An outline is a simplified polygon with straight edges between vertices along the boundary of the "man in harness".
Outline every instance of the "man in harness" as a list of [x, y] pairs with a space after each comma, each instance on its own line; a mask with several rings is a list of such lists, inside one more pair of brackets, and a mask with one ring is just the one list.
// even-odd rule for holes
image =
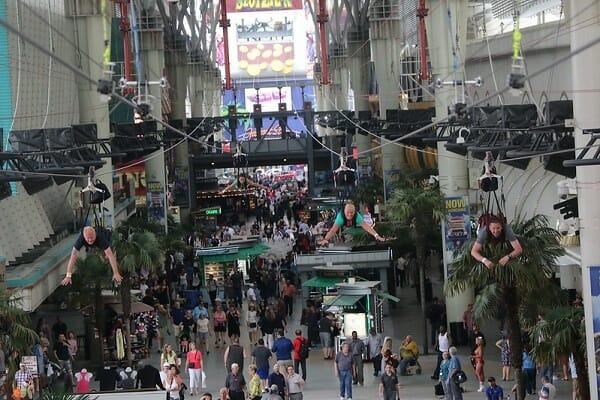
[[110, 243], [103, 230], [104, 229], [97, 229], [91, 226], [85, 226], [76, 241], [74, 245], [67, 265], [67, 269], [65, 277], [62, 281], [62, 285], [68, 285], [72, 283], [72, 275], [76, 260], [80, 250], [84, 245], [87, 249], [94, 247], [100, 248], [103, 251], [111, 266], [113, 274], [113, 282], [118, 283], [122, 282], [122, 277], [119, 272], [115, 255], [110, 247]]
[[380, 236], [367, 221], [364, 220], [362, 216], [358, 213], [356, 211], [355, 205], [349, 201], [344, 207], [343, 212], [338, 212], [333, 225], [324, 237], [319, 243], [321, 245], [326, 245], [342, 226], [344, 228], [359, 227], [363, 228], [366, 232], [372, 235], [377, 241], [385, 241], [386, 239]]
[[503, 256], [496, 262], [501, 266], [505, 266], [510, 260], [519, 256], [522, 252], [522, 247], [511, 228], [507, 225], [499, 218], [495, 216], [491, 216], [488, 221], [487, 225], [479, 230], [476, 241], [471, 250], [472, 257], [479, 262], [480, 262], [490, 269], [495, 265], [495, 262], [483, 256], [481, 252], [483, 245], [488, 244], [497, 245], [505, 242], [509, 242], [512, 248], [510, 252], [504, 256]]

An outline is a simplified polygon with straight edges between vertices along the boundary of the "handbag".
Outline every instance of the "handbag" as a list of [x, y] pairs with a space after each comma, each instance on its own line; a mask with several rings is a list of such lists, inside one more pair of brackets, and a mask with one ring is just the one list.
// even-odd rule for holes
[[195, 362], [189, 362], [188, 364], [188, 368], [191, 369], [195, 369], [196, 367]]
[[465, 372], [461, 370], [458, 370], [452, 377], [455, 383], [460, 384], [465, 383], [467, 380], [467, 376]]
[[438, 382], [434, 387], [435, 395], [437, 396], [441, 396], [445, 395], [445, 394], [442, 383], [440, 382]]

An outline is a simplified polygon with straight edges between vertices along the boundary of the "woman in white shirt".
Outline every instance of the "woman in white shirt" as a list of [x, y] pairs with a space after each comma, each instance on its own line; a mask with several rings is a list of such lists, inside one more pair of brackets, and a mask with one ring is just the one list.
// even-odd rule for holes
[[164, 386], [168, 393], [167, 399], [172, 400], [179, 400], [180, 386], [179, 380], [176, 375], [176, 371], [174, 366], [168, 370], [167, 375]]
[[258, 315], [255, 302], [249, 302], [246, 320], [247, 328], [249, 336], [250, 343], [255, 346], [257, 345], [258, 335]]
[[196, 322], [196, 327], [197, 339], [200, 351], [208, 355], [210, 353], [208, 347], [208, 336], [211, 336], [210, 327], [210, 322], [204, 313], [200, 313], [198, 320]]

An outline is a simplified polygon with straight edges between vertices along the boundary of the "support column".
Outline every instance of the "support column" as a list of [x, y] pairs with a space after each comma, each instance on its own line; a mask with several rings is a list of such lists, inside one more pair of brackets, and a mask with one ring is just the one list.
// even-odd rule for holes
[[[348, 60], [350, 75], [350, 85], [354, 94], [354, 103], [355, 117], [359, 117], [359, 112], [365, 112], [370, 111], [369, 98], [369, 86], [370, 66], [369, 62], [370, 58], [370, 49], [366, 44], [368, 37], [368, 32], [363, 32], [359, 30], [352, 35], [348, 33], [348, 52], [349, 56]], [[354, 138], [356, 147], [359, 153], [366, 151], [370, 148], [371, 136], [365, 132], [357, 129]], [[370, 153], [364, 156], [370, 159]]]
[[[82, 68], [87, 75], [95, 79], [104, 78], [103, 66], [104, 62], [103, 55], [105, 50], [104, 37], [103, 17], [99, 8], [95, 13], [88, 13], [72, 16], [78, 19], [77, 25], [85, 28], [78, 31], [79, 38], [78, 42], [82, 48], [81, 52], [89, 56], [81, 59]], [[108, 104], [101, 101], [97, 91], [97, 86], [87, 82], [80, 81], [78, 86], [80, 118], [80, 123], [96, 123], [98, 139], [106, 139], [110, 137]], [[112, 191], [113, 167], [111, 158], [103, 158], [104, 166], [96, 170], [96, 174]], [[103, 203], [103, 208], [109, 209], [103, 213], [106, 217], [105, 226], [112, 229], [114, 218], [114, 198], [112, 196]]]
[[[598, 333], [594, 328], [594, 320], [599, 317], [599, 312], [594, 300], [599, 295], [598, 289], [600, 250], [598, 243], [598, 221], [600, 217], [600, 208], [598, 208], [598, 192], [597, 183], [600, 179], [600, 166], [583, 166], [576, 169], [579, 216], [583, 298], [584, 300], [587, 356], [589, 376], [589, 387], [591, 398], [597, 398], [598, 391], [598, 363], [596, 357], [597, 350], [594, 339]], [[600, 75], [597, 70], [597, 66], [600, 61], [600, 44], [593, 47], [571, 58], [573, 90], [573, 104], [575, 127], [575, 147], [581, 149], [588, 143], [589, 135], [581, 133], [583, 129], [600, 129], [600, 115], [597, 108], [600, 103], [600, 93], [588, 89], [600, 87]], [[600, 36], [600, 24], [585, 24], [584, 21], [597, 21], [600, 16], [600, 8], [596, 0], [571, 0], [570, 16], [573, 26], [583, 26], [571, 32], [571, 52]]]
[[[371, 7], [369, 15], [369, 26], [371, 50], [371, 56], [375, 63], [375, 73], [379, 91], [380, 119], [387, 120], [387, 109], [398, 109], [399, 83], [401, 72], [401, 65], [403, 47], [401, 35], [402, 30], [400, 13], [401, 7], [399, 1], [376, 0]], [[403, 169], [405, 164], [403, 152], [401, 147], [382, 137], [381, 142], [382, 175], [385, 184], [386, 171], [397, 169]]]
[[[142, 71], [140, 80], [153, 81], [157, 81], [161, 79], [165, 63], [164, 60], [164, 50], [163, 25], [160, 16], [149, 13], [146, 16], [138, 17], [141, 37], [140, 44], [140, 49], [142, 64]], [[163, 224], [167, 230], [166, 179], [165, 157], [163, 151], [165, 149], [161, 148], [148, 156], [145, 162], [147, 189], [150, 190], [150, 183], [154, 183], [156, 191], [162, 190], [163, 194], [162, 198], [163, 210], [154, 216]], [[157, 85], [149, 85], [147, 89], [147, 94], [152, 96], [152, 113], [156, 116], [162, 118], [161, 95], [161, 88]]]
[[[454, 79], [464, 80], [468, 78], [461, 75], [455, 77], [453, 69], [454, 60], [451, 49], [453, 45], [456, 46], [455, 37], [449, 38], [448, 15], [445, 1], [432, 1], [430, 5], [430, 16], [427, 20], [427, 27], [430, 40], [429, 47], [434, 79], [439, 77], [443, 80]], [[469, 182], [467, 158], [460, 158], [457, 154], [448, 152], [445, 147], [445, 142], [438, 142], [437, 147], [438, 154], [439, 180], [441, 191], [446, 197], [467, 196]], [[462, 327], [462, 316], [467, 306], [473, 299], [473, 289], [469, 288], [457, 296], [446, 296], [447, 321], [450, 325], [457, 324]], [[466, 20], [467, 0], [448, 0], [447, 4], [453, 18], [451, 23], [459, 25], [459, 48], [465, 48], [466, 38]], [[438, 120], [448, 116], [448, 107], [454, 104], [454, 88], [444, 87], [436, 89], [436, 116]], [[448, 265], [453, 262], [451, 250], [447, 251], [449, 245], [444, 242], [444, 277], [448, 277]], [[464, 62], [464, 52], [458, 52], [463, 57], [455, 61], [461, 66]], [[454, 25], [453, 32], [457, 29]], [[441, 225], [445, 228], [445, 222]]]

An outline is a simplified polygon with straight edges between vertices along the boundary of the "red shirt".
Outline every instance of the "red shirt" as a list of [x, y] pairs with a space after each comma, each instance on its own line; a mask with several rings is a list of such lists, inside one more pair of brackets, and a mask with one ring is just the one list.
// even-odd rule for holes
[[307, 339], [302, 336], [296, 336], [296, 337], [293, 341], [293, 360], [297, 361], [301, 361], [302, 360], [299, 354], [300, 352], [301, 343], [307, 341]]
[[193, 351], [189, 351], [186, 356], [188, 364], [189, 365], [190, 363], [194, 363], [194, 369], [201, 369], [202, 367], [202, 355], [201, 351], [197, 350]]

